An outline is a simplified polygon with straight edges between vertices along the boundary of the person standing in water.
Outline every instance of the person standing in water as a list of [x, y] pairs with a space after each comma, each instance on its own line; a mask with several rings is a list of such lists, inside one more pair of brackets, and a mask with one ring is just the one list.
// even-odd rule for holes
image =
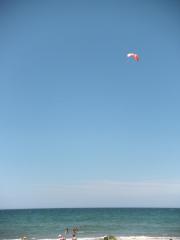
[[79, 228], [75, 227], [72, 229], [73, 236], [72, 234], [72, 240], [77, 240], [76, 233], [77, 235], [78, 229]]
[[69, 230], [67, 227], [65, 230], [65, 239], [67, 235], [69, 231]]

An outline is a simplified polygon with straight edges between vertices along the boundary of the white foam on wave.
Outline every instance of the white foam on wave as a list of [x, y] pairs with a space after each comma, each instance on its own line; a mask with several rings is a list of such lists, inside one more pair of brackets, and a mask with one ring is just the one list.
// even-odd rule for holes
[[165, 236], [156, 236], [158, 237], [154, 236], [153, 237], [147, 236], [120, 236], [116, 238], [118, 239], [116, 240], [171, 240], [169, 239], [176, 240], [180, 240], [180, 237], [175, 237], [169, 236], [163, 237]]
[[[147, 236], [116, 236], [117, 240], [180, 240], [180, 235], [179, 237], [167, 236], [166, 237], [162, 236], [156, 236], [158, 237], [154, 236], [153, 237]], [[103, 240], [103, 236], [101, 237], [87, 237], [77, 238], [77, 240]], [[28, 238], [28, 240], [59, 240], [56, 238], [47, 238], [43, 239], [39, 238]], [[2, 239], [5, 240], [22, 240], [20, 239]], [[65, 239], [68, 240], [72, 240], [70, 237], [69, 239]]]

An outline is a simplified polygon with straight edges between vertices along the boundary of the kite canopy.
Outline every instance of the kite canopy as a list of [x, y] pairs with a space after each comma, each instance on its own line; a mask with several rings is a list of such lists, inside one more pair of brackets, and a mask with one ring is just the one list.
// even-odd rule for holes
[[128, 58], [132, 58], [136, 61], [139, 61], [139, 55], [134, 53], [128, 53], [127, 56]]

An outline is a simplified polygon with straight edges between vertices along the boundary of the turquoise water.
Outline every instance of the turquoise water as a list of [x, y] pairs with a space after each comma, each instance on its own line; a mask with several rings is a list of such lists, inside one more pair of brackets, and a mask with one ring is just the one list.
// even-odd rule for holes
[[[0, 210], [0, 239], [17, 239], [24, 235], [30, 238], [41, 239], [56, 239], [59, 233], [63, 233], [65, 228], [71, 229], [75, 226], [79, 227], [78, 238], [95, 237], [111, 234], [117, 236], [157, 236], [180, 237], [180, 209], [170, 209], [126, 208], [103, 208], [83, 209], [79, 209], [43, 209], [21, 210]], [[71, 237], [70, 233], [69, 237]]]

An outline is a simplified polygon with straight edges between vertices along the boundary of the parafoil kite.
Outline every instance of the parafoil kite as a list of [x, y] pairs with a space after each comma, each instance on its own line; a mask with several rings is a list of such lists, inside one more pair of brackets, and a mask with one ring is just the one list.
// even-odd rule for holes
[[139, 55], [134, 53], [128, 53], [127, 56], [128, 58], [132, 58], [136, 61], [139, 61]]

